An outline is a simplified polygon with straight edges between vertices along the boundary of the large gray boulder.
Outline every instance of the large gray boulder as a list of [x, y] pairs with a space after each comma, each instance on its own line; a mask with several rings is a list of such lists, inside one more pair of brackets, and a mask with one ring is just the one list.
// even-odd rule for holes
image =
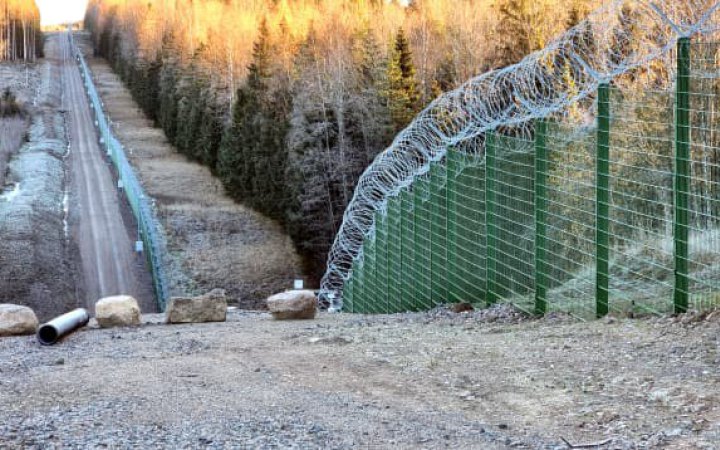
[[192, 298], [178, 297], [171, 298], [168, 305], [166, 313], [166, 323], [191, 323], [214, 322], [222, 322], [226, 320], [227, 307], [227, 303], [225, 291], [221, 289], [215, 289], [204, 295]]
[[13, 304], [0, 304], [0, 337], [7, 336], [34, 334], [38, 328], [39, 322], [33, 310], [27, 307]]
[[131, 296], [123, 295], [102, 298], [95, 304], [95, 317], [99, 326], [103, 328], [129, 326], [138, 326], [141, 322], [141, 312], [137, 300]]
[[275, 319], [279, 320], [312, 319], [315, 317], [317, 308], [317, 300], [315, 294], [312, 290], [292, 290], [270, 296], [267, 300], [267, 305], [270, 312]]

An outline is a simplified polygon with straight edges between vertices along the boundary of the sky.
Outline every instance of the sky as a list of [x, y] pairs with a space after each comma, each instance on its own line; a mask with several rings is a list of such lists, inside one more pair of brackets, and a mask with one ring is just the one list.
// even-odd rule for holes
[[88, 0], [35, 0], [41, 12], [41, 25], [51, 25], [77, 21], [83, 19]]

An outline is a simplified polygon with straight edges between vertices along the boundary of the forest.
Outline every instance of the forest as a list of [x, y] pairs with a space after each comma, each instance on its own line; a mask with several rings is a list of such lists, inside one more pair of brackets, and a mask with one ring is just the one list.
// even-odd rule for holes
[[420, 110], [441, 93], [454, 88], [472, 76], [519, 61], [525, 55], [544, 46], [553, 37], [581, 20], [592, 5], [586, 0], [415, 0], [411, 2], [374, 0], [90, 0], [85, 20], [86, 27], [91, 31], [97, 55], [107, 58], [129, 87], [141, 107], [182, 154], [209, 167], [221, 179], [228, 193], [235, 199], [281, 222], [306, 260], [308, 274], [318, 278], [323, 271], [327, 253], [360, 174]]
[[40, 12], [33, 0], [0, 0], [0, 61], [13, 61], [17, 60], [32, 61], [43, 55], [43, 42], [40, 27]]

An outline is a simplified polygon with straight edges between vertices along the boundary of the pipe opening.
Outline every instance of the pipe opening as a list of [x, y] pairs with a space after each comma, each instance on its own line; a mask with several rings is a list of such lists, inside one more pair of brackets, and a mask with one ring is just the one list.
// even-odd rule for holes
[[58, 332], [56, 328], [51, 325], [45, 324], [40, 327], [37, 334], [38, 339], [41, 344], [47, 345], [51, 345], [57, 342], [58, 336]]

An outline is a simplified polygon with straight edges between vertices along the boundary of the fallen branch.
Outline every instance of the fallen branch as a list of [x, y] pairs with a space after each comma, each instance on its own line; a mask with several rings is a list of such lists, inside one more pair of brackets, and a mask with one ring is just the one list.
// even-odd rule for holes
[[589, 448], [599, 447], [610, 443], [613, 440], [609, 438], [602, 441], [592, 443], [578, 444], [572, 444], [567, 440], [563, 437], [560, 439], [566, 444], [568, 448], [574, 449]]

